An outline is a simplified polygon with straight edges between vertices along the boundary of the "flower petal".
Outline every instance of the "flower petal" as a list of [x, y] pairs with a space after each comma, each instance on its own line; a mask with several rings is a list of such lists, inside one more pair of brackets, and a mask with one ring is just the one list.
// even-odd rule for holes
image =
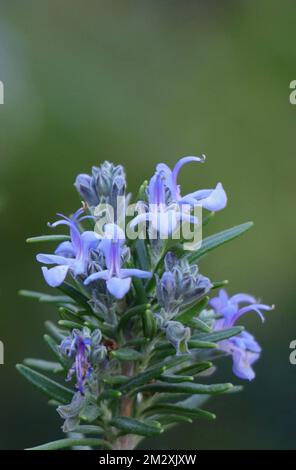
[[229, 298], [230, 302], [237, 304], [242, 302], [251, 303], [255, 303], [256, 301], [256, 299], [252, 296], [248, 294], [241, 293], [237, 294], [236, 294]]
[[104, 270], [102, 271], [97, 272], [93, 274], [92, 274], [85, 279], [84, 283], [85, 285], [89, 285], [90, 283], [100, 279], [103, 280], [107, 280], [110, 278], [110, 274], [109, 270]]
[[73, 259], [71, 258], [67, 258], [62, 256], [47, 254], [38, 254], [36, 257], [37, 261], [41, 263], [48, 264], [68, 265], [68, 266], [72, 264], [73, 263]]
[[203, 154], [201, 157], [191, 156], [186, 156], [180, 159], [179, 160], [173, 169], [172, 174], [172, 180], [174, 185], [176, 186], [177, 184], [177, 180], [178, 174], [182, 167], [186, 164], [192, 162], [199, 162], [203, 163], [205, 161], [205, 157]]
[[221, 183], [218, 183], [215, 189], [205, 190], [200, 190], [195, 192], [188, 195], [191, 198], [195, 198], [197, 203], [198, 203], [204, 208], [211, 211], [218, 211], [224, 209], [227, 203], [227, 197], [224, 189]]
[[261, 311], [262, 310], [266, 311], [270, 311], [273, 310], [274, 306], [270, 306], [263, 304], [251, 304], [240, 309], [234, 317], [233, 320], [233, 324], [243, 315], [251, 311], [255, 311], [258, 314], [262, 321], [263, 323], [265, 320], [265, 319]]
[[260, 354], [254, 353], [248, 351], [236, 350], [233, 354], [233, 371], [236, 376], [242, 379], [252, 381], [255, 377], [255, 373], [251, 366], [259, 359]]
[[138, 269], [120, 269], [120, 277], [124, 278], [128, 277], [133, 276], [140, 278], [150, 278], [152, 277], [152, 273], [147, 271], [145, 271]]
[[115, 297], [118, 299], [122, 299], [126, 294], [129, 290], [131, 285], [131, 277], [128, 277], [124, 279], [116, 277], [113, 277], [107, 281], [107, 288], [110, 293]]
[[57, 266], [50, 269], [46, 268], [47, 267], [42, 267], [42, 270], [45, 280], [49, 286], [53, 287], [57, 287], [61, 285], [64, 281], [66, 277], [69, 270], [69, 266], [61, 265], [62, 266]]
[[72, 243], [69, 241], [65, 241], [61, 243], [60, 243], [56, 249], [55, 252], [56, 255], [62, 256], [68, 258], [74, 258], [75, 256], [75, 252]]

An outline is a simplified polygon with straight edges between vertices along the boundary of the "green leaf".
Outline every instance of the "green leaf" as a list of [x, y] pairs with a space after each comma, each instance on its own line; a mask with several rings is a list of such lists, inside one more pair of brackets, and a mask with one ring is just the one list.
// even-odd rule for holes
[[203, 239], [201, 247], [195, 252], [191, 253], [188, 257], [191, 263], [195, 263], [202, 257], [209, 252], [223, 244], [224, 244], [236, 238], [248, 230], [253, 226], [253, 222], [247, 222], [218, 233]]
[[189, 416], [173, 415], [169, 415], [165, 414], [167, 415], [156, 415], [156, 417], [155, 417], [161, 424], [165, 426], [170, 425], [176, 423], [187, 423], [192, 424], [193, 422], [193, 418], [192, 420]]
[[88, 302], [89, 300], [87, 297], [70, 284], [65, 282], [63, 284], [59, 286], [59, 290], [60, 290], [68, 296], [70, 297], [76, 302], [89, 312], [93, 313], [91, 308]]
[[83, 319], [79, 318], [77, 313], [73, 313], [69, 308], [61, 307], [59, 307], [59, 313], [61, 317], [62, 320], [68, 320], [73, 322], [80, 323], [83, 328], [84, 323]]
[[54, 441], [35, 447], [26, 450], [34, 450], [38, 451], [47, 450], [56, 450], [69, 448], [77, 446], [84, 446], [97, 447], [105, 449], [112, 449], [111, 444], [104, 440], [92, 438], [67, 438], [55, 441]]
[[153, 313], [149, 308], [142, 313], [142, 323], [143, 333], [146, 338], [151, 339], [154, 337], [157, 331], [157, 327], [155, 319]]
[[55, 356], [64, 368], [67, 368], [69, 364], [69, 360], [66, 359], [68, 358], [65, 358], [60, 354], [58, 346], [54, 339], [50, 336], [45, 334], [43, 337], [45, 341], [48, 345], [51, 350], [54, 354]]
[[142, 354], [139, 352], [133, 349], [127, 348], [122, 348], [124, 349], [119, 349], [112, 351], [111, 350], [110, 356], [111, 356], [121, 361], [136, 361], [142, 358]]
[[66, 304], [73, 303], [73, 299], [67, 296], [59, 296], [49, 295], [45, 294], [47, 295], [42, 295], [39, 299], [40, 302], [45, 303], [64, 304]]
[[42, 296], [46, 295], [46, 294], [34, 291], [26, 290], [20, 290], [19, 292], [18, 290], [18, 295], [22, 296], [23, 297], [35, 299], [39, 300]]
[[[175, 404], [178, 406], [181, 406], [187, 408], [194, 409], [199, 408], [205, 404], [205, 402], [207, 402], [210, 397], [209, 395], [192, 395], [187, 398], [181, 401], [177, 401]], [[228, 393], [230, 392], [225, 392]]]
[[83, 328], [83, 325], [80, 325], [82, 324], [67, 320], [59, 320], [57, 324], [63, 328], [65, 328], [71, 330], [75, 329], [79, 329]]
[[107, 389], [109, 390], [105, 390], [99, 395], [98, 400], [99, 401], [107, 399], [117, 399], [121, 398], [122, 394], [119, 390]]
[[237, 335], [243, 331], [244, 327], [240, 326], [237, 326], [223, 330], [213, 332], [209, 334], [199, 336], [198, 339], [202, 341], [210, 341], [214, 343], [224, 340]]
[[130, 392], [132, 390], [148, 382], [157, 378], [166, 370], [166, 366], [162, 364], [163, 365], [153, 367], [146, 371], [138, 374], [120, 387], [120, 390], [124, 393]]
[[73, 397], [73, 392], [69, 389], [63, 386], [43, 375], [35, 371], [24, 365], [18, 364], [16, 367], [19, 372], [30, 382], [34, 385], [45, 394], [51, 398], [61, 403], [66, 404], [70, 403]]
[[104, 429], [102, 427], [94, 425], [80, 425], [72, 432], [78, 433], [90, 435], [99, 435], [104, 433]]
[[193, 382], [194, 378], [193, 376], [174, 375], [172, 375], [164, 374], [160, 376], [160, 380], [163, 382], [172, 383]]
[[207, 419], [212, 420], [216, 418], [215, 414], [198, 408], [189, 408], [184, 406], [180, 406], [172, 404], [158, 404], [145, 409], [144, 414], [153, 414], [157, 413], [164, 414], [172, 414], [184, 416], [187, 416], [191, 418], [203, 418]]
[[137, 261], [139, 265], [139, 268], [145, 271], [150, 271], [151, 269], [150, 261], [144, 240], [140, 239], [137, 239], [135, 245], [137, 257]]
[[110, 423], [113, 426], [124, 432], [124, 433], [133, 434], [144, 436], [155, 436], [160, 434], [164, 431], [160, 423], [153, 421], [141, 421], [133, 418], [123, 417], [118, 417], [113, 419]]
[[190, 383], [186, 383], [172, 384], [159, 382], [153, 384], [145, 385], [136, 390], [136, 392], [166, 393], [199, 394], [209, 394], [213, 395], [217, 394], [224, 393], [233, 388], [233, 385], [229, 383], [221, 384], [206, 385], [200, 384]]
[[129, 309], [122, 315], [118, 325], [118, 330], [120, 330], [124, 328], [129, 320], [135, 316], [137, 315], [141, 315], [146, 309], [150, 307], [150, 304], [145, 304], [138, 305]]
[[102, 379], [103, 382], [108, 384], [111, 385], [120, 385], [127, 382], [129, 380], [127, 376], [121, 375], [113, 375], [115, 376], [106, 377]]
[[[193, 338], [188, 342], [189, 348], [196, 349], [212, 349], [217, 348], [217, 345], [213, 342], [207, 341], [209, 340], [204, 340], [204, 335], [202, 336]], [[165, 351], [169, 354], [169, 351], [175, 351], [174, 347], [165, 341], [162, 342], [159, 342], [155, 347], [155, 351]], [[206, 335], [209, 336], [211, 335]]]
[[192, 318], [197, 316], [200, 312], [206, 308], [208, 304], [209, 298], [210, 297], [206, 296], [200, 301], [196, 304], [190, 307], [186, 310], [184, 311], [180, 314], [176, 316], [176, 320], [177, 320], [184, 324], [188, 324], [188, 323]]
[[189, 326], [193, 329], [202, 331], [202, 332], [206, 333], [210, 333], [212, 330], [212, 329], [209, 325], [199, 318], [193, 318], [186, 324]]
[[65, 333], [52, 322], [50, 321], [46, 321], [45, 324], [46, 329], [47, 329], [52, 336], [60, 343], [65, 337]]
[[54, 242], [59, 242], [71, 240], [70, 236], [66, 235], [42, 235], [44, 236], [31, 237], [26, 239], [26, 243], [35, 243]]
[[189, 374], [195, 376], [200, 373], [205, 371], [212, 367], [214, 365], [210, 362], [202, 362], [198, 364], [192, 364], [188, 366], [184, 367], [174, 373], [177, 374], [182, 374], [180, 375]]
[[37, 359], [31, 358], [27, 358], [24, 360], [24, 364], [34, 369], [41, 370], [48, 372], [57, 373], [62, 372], [64, 369], [61, 365], [60, 363]]
[[189, 348], [192, 349], [210, 349], [217, 348], [217, 347], [216, 343], [192, 338], [188, 343]]
[[212, 286], [211, 290], [212, 290], [216, 289], [221, 288], [229, 284], [229, 281], [227, 280], [222, 280], [224, 281], [220, 281], [212, 282]]

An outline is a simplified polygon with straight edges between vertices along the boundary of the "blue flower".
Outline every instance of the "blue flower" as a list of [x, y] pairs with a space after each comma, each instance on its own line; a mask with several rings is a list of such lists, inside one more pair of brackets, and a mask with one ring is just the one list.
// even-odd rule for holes
[[[223, 209], [226, 205], [228, 199], [221, 183], [217, 184], [216, 188], [196, 191], [185, 196], [181, 195], [180, 187], [177, 183], [177, 179], [179, 172], [183, 165], [190, 162], [204, 162], [205, 156], [199, 157], [188, 156], [180, 159], [172, 171], [167, 165], [162, 163], [157, 165], [155, 174], [151, 179], [147, 189], [147, 193], [149, 205], [146, 212], [139, 215], [132, 220], [131, 225], [131, 229], [143, 222], [150, 222], [153, 229], [162, 236], [167, 236], [173, 233], [180, 221], [184, 221], [197, 224], [199, 220], [190, 214], [190, 208], [197, 205], [212, 211], [217, 211]], [[188, 206], [189, 211], [184, 210], [184, 205]]]
[[85, 281], [85, 285], [98, 280], [105, 280], [109, 292], [118, 299], [122, 299], [130, 289], [131, 283], [131, 277], [134, 276], [140, 278], [149, 278], [153, 275], [149, 272], [138, 269], [125, 269], [121, 267], [122, 263], [122, 256], [124, 249], [125, 237], [123, 231], [115, 224], [106, 224], [104, 232], [104, 238], [100, 241], [99, 250], [103, 253], [107, 269], [91, 274]]
[[94, 231], [86, 231], [81, 234], [77, 225], [86, 218], [92, 218], [92, 216], [81, 216], [85, 210], [81, 208], [73, 215], [71, 219], [59, 214], [58, 214], [62, 219], [50, 225], [52, 227], [56, 227], [60, 225], [67, 225], [70, 230], [71, 241], [64, 242], [59, 245], [54, 254], [38, 254], [36, 258], [38, 262], [46, 264], [55, 264], [56, 266], [50, 269], [42, 266], [42, 272], [47, 283], [52, 287], [57, 287], [63, 283], [69, 271], [75, 276], [86, 274], [89, 253], [90, 249], [95, 248], [100, 240]]
[[148, 200], [149, 204], [147, 208], [147, 212], [140, 214], [133, 219], [130, 225], [132, 229], [137, 225], [143, 222], [150, 222], [152, 229], [163, 237], [167, 238], [170, 234], [174, 232], [178, 224], [181, 220], [193, 223], [198, 223], [197, 218], [185, 212], [180, 210], [180, 206], [175, 202], [168, 203], [168, 198], [167, 189], [163, 175], [157, 171], [156, 173], [151, 179], [148, 186], [147, 191]]
[[63, 340], [60, 346], [60, 353], [74, 360], [74, 362], [68, 374], [67, 380], [71, 380], [73, 375], [75, 374], [77, 380], [76, 387], [78, 391], [82, 394], [84, 394], [84, 388], [86, 380], [90, 377], [93, 368], [88, 359], [90, 355], [92, 342], [90, 337], [86, 331], [81, 332], [75, 329], [72, 333], [72, 335], [68, 337]]
[[[223, 317], [217, 320], [215, 324], [215, 330], [219, 331], [232, 327], [241, 316], [248, 312], [253, 311], [257, 313], [264, 322], [264, 317], [261, 311], [271, 311], [275, 307], [262, 304], [257, 302], [255, 298], [247, 294], [241, 293], [229, 297], [226, 291], [221, 289], [218, 296], [210, 300], [209, 304], [214, 310], [216, 314]], [[220, 349], [231, 355], [233, 359], [233, 371], [236, 376], [242, 379], [252, 380], [256, 377], [252, 365], [260, 358], [261, 347], [250, 333], [244, 331], [232, 338], [223, 341], [219, 343]], [[244, 306], [240, 306], [241, 303], [248, 304]]]
[[187, 156], [180, 159], [172, 170], [167, 165], [162, 163], [157, 165], [155, 172], [163, 178], [165, 186], [169, 189], [172, 201], [177, 202], [180, 204], [187, 204], [192, 206], [199, 205], [208, 210], [213, 211], [218, 211], [223, 209], [227, 203], [227, 197], [225, 192], [221, 183], [218, 183], [214, 189], [198, 190], [182, 197], [180, 187], [177, 182], [178, 175], [182, 167], [186, 164], [192, 162], [198, 162], [202, 163], [206, 160], [204, 155], [200, 157]]

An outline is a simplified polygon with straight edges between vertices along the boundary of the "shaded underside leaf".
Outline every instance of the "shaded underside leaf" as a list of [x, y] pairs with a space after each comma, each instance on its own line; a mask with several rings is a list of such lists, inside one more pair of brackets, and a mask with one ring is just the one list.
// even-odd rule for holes
[[156, 414], [154, 413], [162, 414], [172, 414], [184, 416], [188, 416], [190, 418], [202, 418], [212, 420], [217, 417], [212, 413], [198, 408], [190, 408], [182, 406], [171, 404], [158, 404], [145, 409], [144, 414]]
[[163, 429], [159, 422], [154, 421], [150, 421], [138, 420], [133, 418], [123, 417], [118, 417], [113, 419], [110, 423], [113, 427], [114, 426], [125, 433], [134, 434], [144, 436], [155, 436], [161, 434], [163, 431]]
[[198, 339], [204, 341], [209, 341], [215, 343], [232, 337], [237, 335], [243, 331], [244, 327], [240, 326], [237, 326], [223, 330], [219, 331], [217, 331], [207, 334], [198, 336]]
[[192, 382], [184, 383], [176, 383], [174, 384], [158, 382], [157, 383], [146, 385], [139, 388], [137, 392], [165, 393], [203, 394], [209, 394], [213, 395], [217, 394], [224, 393], [233, 388], [233, 385], [229, 383], [221, 384], [217, 384], [207, 385], [191, 383]]
[[121, 348], [123, 349], [118, 349], [111, 352], [110, 355], [121, 361], [133, 361], [138, 360], [142, 358], [142, 354], [139, 352], [133, 349], [127, 348]]
[[31, 358], [27, 358], [24, 360], [24, 364], [34, 369], [55, 373], [62, 372], [64, 369], [60, 363], [43, 360], [39, 359]]
[[54, 242], [59, 242], [71, 240], [70, 236], [66, 235], [41, 235], [43, 236], [31, 237], [26, 239], [26, 243], [35, 243]]
[[166, 370], [166, 366], [164, 365], [157, 366], [153, 367], [146, 371], [142, 373], [140, 373], [121, 386], [120, 390], [124, 393], [130, 392], [132, 390], [152, 380], [157, 378]]
[[104, 433], [104, 429], [102, 427], [94, 425], [79, 425], [75, 430], [74, 428], [73, 432], [84, 434], [93, 435], [99, 435]]
[[180, 314], [176, 316], [176, 320], [177, 320], [184, 324], [188, 324], [188, 323], [192, 318], [197, 316], [202, 310], [206, 308], [208, 304], [209, 298], [210, 297], [206, 296], [200, 301], [196, 304], [192, 306], [191, 306]]
[[61, 403], [66, 404], [70, 403], [73, 397], [73, 392], [69, 389], [38, 372], [37, 372], [30, 368], [19, 363], [16, 367], [19, 372], [30, 382], [34, 385], [45, 394], [49, 397]]
[[27, 449], [28, 450], [56, 450], [69, 448], [79, 446], [84, 446], [97, 447], [105, 449], [112, 449], [111, 444], [106, 441], [100, 439], [90, 438], [68, 438], [50, 442], [42, 445]]
[[203, 239], [201, 246], [196, 252], [189, 254], [188, 258], [191, 263], [195, 263], [202, 257], [209, 252], [218, 247], [236, 238], [241, 235], [248, 230], [253, 226], [253, 222], [247, 222], [242, 224], [241, 224]]

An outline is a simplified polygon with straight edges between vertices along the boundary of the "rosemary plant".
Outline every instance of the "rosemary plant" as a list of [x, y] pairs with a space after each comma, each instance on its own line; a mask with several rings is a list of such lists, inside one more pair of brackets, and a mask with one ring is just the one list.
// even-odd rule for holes
[[[201, 226], [209, 223], [215, 213], [225, 207], [227, 198], [221, 182], [213, 189], [196, 191], [183, 196], [177, 181], [178, 173], [183, 165], [190, 162], [204, 163], [203, 156], [181, 158], [172, 171], [166, 164], [158, 164], [152, 178], [141, 186], [134, 206], [130, 205], [132, 195], [126, 194], [126, 179], [123, 167], [105, 162], [99, 167], [93, 167], [91, 175], [82, 174], [77, 177], [75, 186], [83, 201], [82, 206], [69, 218], [58, 213], [59, 220], [49, 225], [53, 228], [62, 226], [66, 233], [48, 235], [27, 239], [29, 243], [57, 242], [57, 246], [53, 254], [38, 253], [37, 257], [47, 284], [59, 291], [54, 295], [22, 290], [21, 295], [56, 305], [59, 320], [46, 322], [47, 333], [44, 338], [53, 355], [53, 362], [29, 358], [17, 367], [20, 373], [48, 397], [50, 405], [54, 406], [62, 419], [65, 438], [33, 448], [50, 450], [66, 448], [133, 449], [147, 436], [157, 436], [178, 423], [190, 423], [194, 420], [215, 419], [214, 414], [202, 408], [211, 395], [230, 393], [240, 388], [228, 383], [208, 383], [214, 372], [216, 359], [224, 355], [232, 357], [234, 374], [241, 379], [252, 380], [255, 376], [253, 365], [260, 355], [261, 348], [252, 335], [237, 324], [241, 316], [252, 310], [263, 319], [262, 311], [273, 308], [257, 302], [255, 298], [246, 294], [236, 294], [230, 297], [223, 288], [227, 282], [214, 282], [199, 272], [199, 262], [209, 252], [241, 235], [253, 225], [249, 222], [210, 236], [192, 245], [186, 244], [184, 235], [175, 236], [181, 226], [192, 227], [191, 236], [201, 232]], [[201, 217], [201, 209], [209, 211], [207, 216]], [[138, 215], [132, 216], [131, 207], [135, 208]]]

